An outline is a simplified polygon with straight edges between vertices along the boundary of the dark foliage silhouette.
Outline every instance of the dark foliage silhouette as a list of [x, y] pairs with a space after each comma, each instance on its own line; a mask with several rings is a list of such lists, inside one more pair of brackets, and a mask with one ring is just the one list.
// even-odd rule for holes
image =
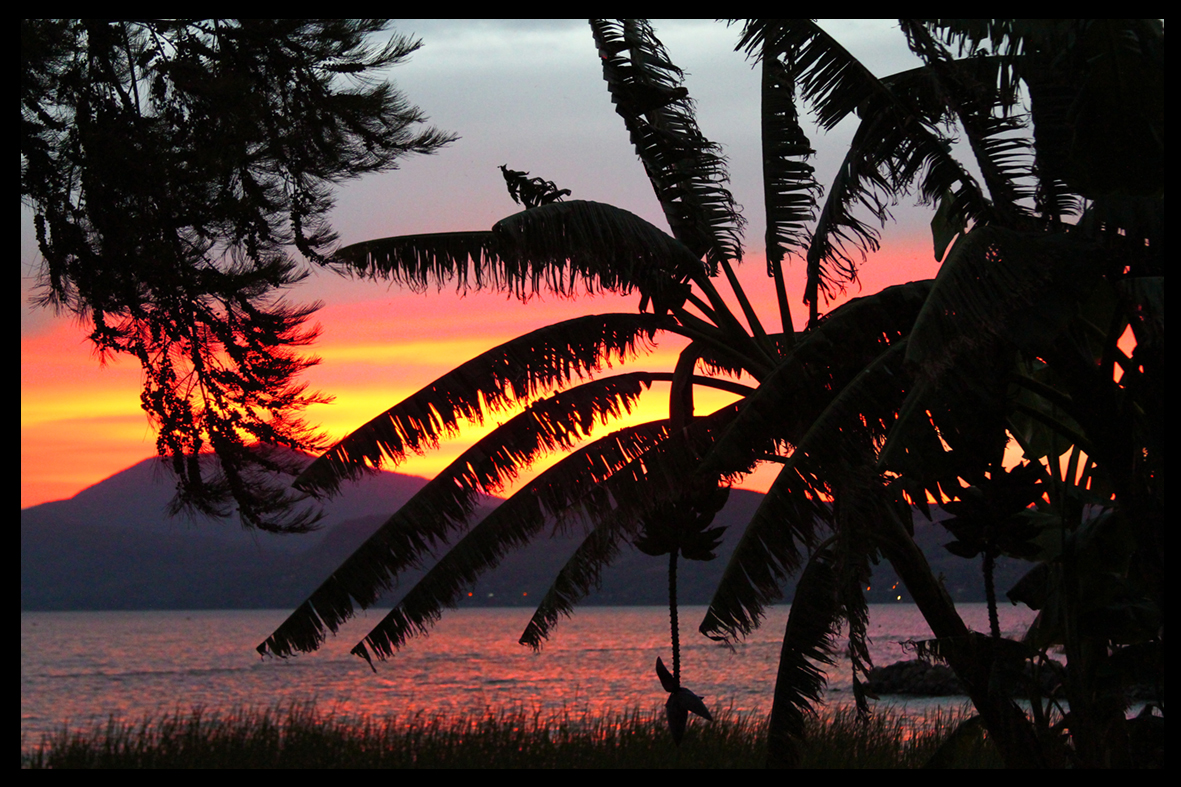
[[[670, 558], [670, 606], [674, 617], [676, 554], [708, 555], [720, 534], [709, 530], [699, 495], [735, 481], [763, 461], [781, 465], [777, 479], [739, 540], [700, 631], [723, 642], [743, 638], [757, 625], [789, 575], [802, 571], [784, 640], [771, 723], [771, 765], [797, 763], [803, 717], [818, 703], [843, 620], [858, 706], [868, 713], [863, 681], [870, 665], [863, 583], [874, 560], [889, 559], [935, 633], [919, 654], [949, 662], [979, 712], [964, 734], [985, 730], [1010, 767], [1131, 764], [1126, 686], [1138, 676], [1163, 688], [1163, 31], [1158, 22], [1131, 20], [901, 20], [900, 27], [922, 67], [879, 79], [811, 20], [751, 20], [738, 43], [762, 68], [766, 256], [781, 308], [776, 329], [766, 330], [735, 277], [744, 222], [728, 190], [724, 156], [698, 129], [682, 76], [646, 21], [591, 22], [610, 93], [667, 217], [671, 236], [623, 210], [578, 200], [543, 200], [485, 231], [375, 240], [343, 249], [339, 258], [359, 272], [414, 286], [450, 280], [514, 292], [639, 291], [641, 313], [568, 320], [491, 350], [395, 406], [326, 452], [296, 482], [307, 493], [329, 493], [344, 480], [514, 405], [526, 408], [461, 457], [367, 542], [258, 648], [279, 656], [310, 650], [391, 586], [400, 570], [439, 552], [438, 562], [353, 651], [384, 658], [431, 625], [475, 577], [547, 526], [584, 528], [586, 538], [556, 579], [520, 640], [535, 648], [597, 583], [601, 571], [627, 543]], [[1041, 612], [1023, 641], [970, 632], [913, 540], [912, 506], [929, 513], [929, 500], [950, 503], [955, 554], [986, 556], [983, 582], [993, 584], [987, 560], [1003, 554], [1033, 561], [1030, 573], [1008, 596]], [[931, 206], [934, 251], [943, 264], [936, 280], [895, 285], [821, 313], [821, 302], [853, 280], [894, 200], [912, 193]], [[811, 107], [823, 131], [852, 116], [858, 125], [843, 163], [825, 191], [816, 180], [796, 101]], [[670, 381], [669, 418], [596, 436], [598, 423], [627, 410], [653, 381]], [[667, 333], [689, 340], [673, 371], [606, 375], [606, 364], [630, 360]], [[498, 493], [528, 464], [553, 449], [571, 453], [473, 524], [477, 495]], [[790, 253], [807, 263], [807, 328], [794, 330], [782, 268]], [[658, 663], [674, 733], [686, 717], [674, 620], [672, 673]], [[1070, 660], [1061, 690], [1048, 694], [1036, 679], [1057, 644]], [[695, 413], [694, 390], [705, 384], [736, 392], [740, 400], [712, 413]], [[541, 195], [564, 195], [554, 184], [503, 168], [511, 190], [531, 183]], [[1024, 454], [1019, 466], [1004, 460], [1010, 442]], [[724, 278], [738, 311], [719, 292], [714, 280]], [[958, 135], [973, 166], [956, 157]], [[1014, 701], [1014, 692], [1031, 700], [1029, 714]]]
[[[284, 302], [281, 292], [306, 276], [291, 247], [311, 262], [326, 263], [337, 241], [326, 221], [334, 184], [363, 174], [393, 169], [403, 155], [434, 152], [454, 137], [423, 125], [423, 114], [376, 74], [408, 57], [420, 44], [396, 35], [377, 48], [371, 42], [388, 20], [22, 20], [21, 24], [21, 200], [33, 209], [44, 274], [43, 302], [93, 323], [92, 340], [101, 354], [127, 353], [139, 359], [146, 374], [141, 403], [156, 428], [158, 453], [168, 458], [178, 480], [175, 508], [223, 517], [236, 508], [245, 526], [284, 532], [306, 531], [317, 518], [273, 473], [297, 473], [305, 463], [298, 451], [322, 448], [321, 438], [299, 416], [307, 405], [325, 400], [297, 380], [316, 360], [301, 353], [318, 332], [306, 322], [316, 308]], [[219, 462], [202, 462], [199, 454], [211, 449]]]

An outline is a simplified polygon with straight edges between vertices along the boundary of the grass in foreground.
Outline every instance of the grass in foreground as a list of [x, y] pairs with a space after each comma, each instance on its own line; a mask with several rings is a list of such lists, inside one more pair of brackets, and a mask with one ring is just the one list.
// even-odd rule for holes
[[[405, 718], [359, 719], [319, 713], [313, 705], [296, 705], [285, 709], [241, 710], [222, 716], [196, 710], [131, 724], [111, 723], [84, 733], [64, 730], [43, 740], [33, 752], [22, 752], [22, 768], [687, 768], [732, 768], [763, 767], [766, 748], [766, 721], [724, 712], [714, 723], [691, 724], [680, 747], [673, 745], [662, 713], [632, 713], [597, 717], [521, 710], [473, 716], [449, 717], [420, 713]], [[913, 719], [885, 710], [866, 723], [858, 723], [854, 714], [839, 712], [813, 720], [802, 768], [920, 768], [965, 715], [956, 713]], [[963, 767], [1000, 765], [986, 748]]]

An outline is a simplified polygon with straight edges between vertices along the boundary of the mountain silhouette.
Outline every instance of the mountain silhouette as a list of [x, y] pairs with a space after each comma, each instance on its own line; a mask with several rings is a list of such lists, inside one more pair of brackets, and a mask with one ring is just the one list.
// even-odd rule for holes
[[[83, 610], [295, 608], [395, 511], [426, 483], [426, 479], [390, 472], [374, 473], [343, 487], [341, 496], [327, 502], [321, 530], [304, 535], [278, 535], [244, 530], [238, 521], [169, 517], [166, 510], [175, 488], [164, 464], [154, 457], [132, 466], [68, 499], [21, 509], [21, 610]], [[527, 606], [537, 603], [584, 534], [577, 532], [540, 539], [510, 556], [477, 583], [462, 605]], [[604, 572], [602, 586], [585, 603], [601, 605], [667, 604], [667, 561], [625, 547], [616, 563]], [[726, 537], [715, 561], [681, 561], [678, 594], [683, 604], [707, 604], [744, 526], [759, 505], [762, 494], [736, 489], [713, 524], [727, 526]], [[915, 536], [955, 600], [982, 601], [983, 593], [979, 562], [954, 558], [941, 547], [952, 538], [942, 527], [917, 517]], [[887, 563], [877, 568], [867, 598], [873, 603], [908, 599]], [[1001, 561], [998, 572], [998, 590], [1008, 589], [1024, 571], [1016, 561]], [[404, 576], [386, 601], [391, 605], [421, 575], [421, 571]]]

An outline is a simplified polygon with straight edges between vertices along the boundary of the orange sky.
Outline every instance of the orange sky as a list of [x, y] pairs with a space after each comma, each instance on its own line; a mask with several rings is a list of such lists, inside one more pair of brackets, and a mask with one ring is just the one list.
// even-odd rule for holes
[[[502, 342], [540, 326], [579, 314], [636, 310], [636, 298], [601, 297], [572, 300], [538, 299], [525, 304], [492, 293], [473, 293], [462, 297], [452, 292], [420, 294], [392, 291], [372, 282], [344, 283], [351, 296], [328, 302], [316, 316], [324, 332], [313, 350], [323, 361], [307, 375], [312, 387], [336, 397], [334, 403], [310, 409], [308, 418], [337, 439], [467, 359]], [[154, 453], [154, 435], [139, 405], [141, 374], [137, 363], [124, 357], [101, 365], [76, 321], [59, 317], [22, 339], [21, 376], [21, 508], [69, 496]], [[873, 257], [862, 276], [866, 294], [890, 283], [932, 276], [935, 268], [924, 237], [908, 249], [899, 243]], [[406, 462], [398, 471], [429, 477], [495, 424], [472, 428], [438, 452]], [[742, 276], [765, 323], [772, 326], [777, 318], [761, 260], [752, 258], [742, 265]], [[682, 341], [670, 336], [653, 354], [637, 361], [633, 368], [671, 370]], [[633, 418], [637, 422], [667, 416], [666, 386], [655, 386]], [[731, 400], [726, 394], [711, 391], [700, 394], [698, 412], [706, 412]], [[764, 490], [772, 476], [759, 472], [743, 485]]]
[[[572, 198], [610, 202], [667, 228], [620, 118], [614, 113], [586, 23], [566, 20], [398, 20], [397, 31], [422, 36], [425, 46], [390, 76], [438, 127], [460, 133], [462, 139], [434, 156], [405, 159], [399, 169], [342, 185], [331, 221], [345, 243], [413, 233], [482, 229], [519, 209], [507, 197], [498, 164], [531, 171], [574, 191]], [[637, 309], [638, 299], [535, 300], [526, 305], [493, 294], [399, 293], [379, 283], [346, 280], [318, 272], [291, 295], [294, 302], [325, 301], [317, 317], [324, 331], [314, 350], [324, 361], [307, 375], [312, 388], [336, 397], [334, 404], [314, 407], [309, 416], [337, 439], [471, 356], [540, 325], [581, 314]], [[139, 407], [140, 369], [127, 358], [100, 365], [78, 324], [29, 307], [28, 300], [38, 263], [29, 210], [22, 209], [21, 507], [69, 496], [154, 453], [154, 435]], [[734, 47], [739, 30], [704, 20], [656, 20], [656, 29], [675, 61], [684, 69], [703, 133], [725, 147], [735, 199], [746, 208], [748, 252], [740, 273], [766, 325], [779, 322], [758, 249], [763, 235], [758, 71]], [[927, 211], [900, 204], [895, 212], [900, 222], [885, 229], [882, 248], [862, 269], [862, 294], [935, 273]], [[910, 68], [916, 63], [897, 28], [890, 22], [835, 20], [825, 26], [881, 76]], [[812, 132], [818, 178], [831, 180], [854, 129], [846, 122], [828, 135]], [[398, 470], [429, 477], [481, 433], [474, 429], [436, 455], [408, 462]], [[639, 368], [671, 370], [679, 344], [669, 341]], [[789, 270], [797, 327], [801, 322], [802, 263]], [[667, 412], [657, 387], [635, 420], [649, 420]], [[761, 474], [747, 480], [750, 487], [765, 488], [770, 478]], [[718, 407], [727, 400], [721, 394], [710, 394]]]

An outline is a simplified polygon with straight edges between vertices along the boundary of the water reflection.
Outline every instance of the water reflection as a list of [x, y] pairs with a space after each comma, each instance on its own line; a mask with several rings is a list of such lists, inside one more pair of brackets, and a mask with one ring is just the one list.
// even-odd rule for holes
[[[382, 613], [361, 618], [317, 653], [287, 660], [260, 660], [253, 647], [286, 616], [287, 610], [259, 611], [21, 613], [22, 735], [34, 739], [68, 721], [76, 728], [113, 715], [127, 720], [200, 706], [212, 710], [239, 707], [268, 707], [312, 700], [321, 708], [349, 715], [412, 715], [418, 711], [447, 714], [518, 708], [604, 714], [635, 709], [661, 713], [667, 695], [652, 671], [656, 657], [668, 648], [667, 607], [596, 608], [591, 607], [562, 622], [539, 654], [516, 644], [532, 609], [470, 609], [448, 612], [430, 636], [413, 641], [389, 662], [377, 662], [377, 674], [348, 651]], [[695, 692], [703, 695], [711, 710], [753, 714], [768, 712], [788, 607], [772, 608], [765, 625], [732, 650], [694, 634], [705, 608], [682, 607], [682, 665]], [[914, 606], [871, 606], [870, 629], [875, 663], [885, 664], [908, 657], [896, 643], [929, 635]], [[847, 663], [830, 672], [828, 702], [839, 707], [851, 703], [851, 683]], [[1031, 617], [1027, 609], [1007, 607], [1003, 627], [1019, 635]], [[965, 605], [964, 615], [975, 629], [986, 630], [984, 605]], [[932, 701], [904, 703], [921, 710]]]

